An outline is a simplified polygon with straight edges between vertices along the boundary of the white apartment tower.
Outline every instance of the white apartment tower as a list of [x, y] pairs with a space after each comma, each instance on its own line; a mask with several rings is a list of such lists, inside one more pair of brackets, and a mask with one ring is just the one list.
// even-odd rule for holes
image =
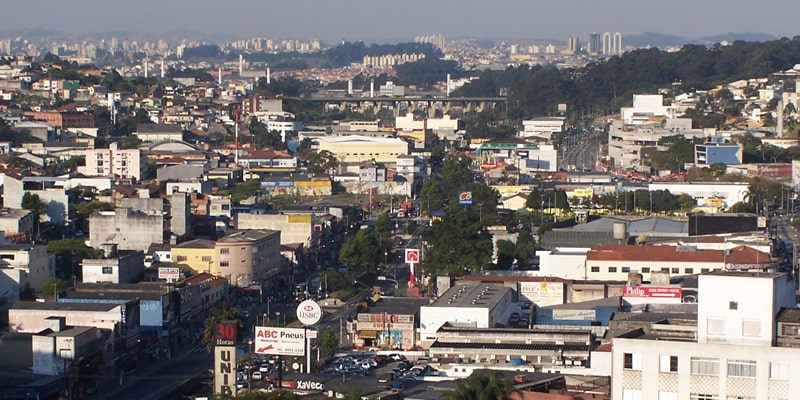
[[613, 38], [610, 32], [605, 32], [602, 37], [602, 54], [605, 55], [610, 55], [612, 54], [613, 46]]
[[619, 55], [623, 54], [622, 47], [622, 35], [619, 31], [614, 34], [613, 46], [613, 50], [614, 54]]

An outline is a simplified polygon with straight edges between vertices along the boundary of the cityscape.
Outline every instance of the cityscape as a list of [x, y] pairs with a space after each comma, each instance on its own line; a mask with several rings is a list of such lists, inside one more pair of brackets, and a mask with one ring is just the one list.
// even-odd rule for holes
[[569, 33], [560, 39], [482, 39], [420, 31], [399, 42], [273, 37], [194, 39], [189, 35], [127, 34], [60, 35], [49, 31], [0, 37], [0, 399], [252, 399], [339, 398], [484, 400], [641, 399], [797, 399], [800, 387], [800, 309], [796, 242], [800, 223], [800, 39], [734, 34], [709, 42], [629, 34], [611, 25], [605, 30]]

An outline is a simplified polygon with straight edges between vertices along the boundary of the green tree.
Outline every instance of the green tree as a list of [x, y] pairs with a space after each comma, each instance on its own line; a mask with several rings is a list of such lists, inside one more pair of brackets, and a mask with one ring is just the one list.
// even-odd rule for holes
[[339, 344], [339, 339], [332, 330], [326, 329], [321, 335], [317, 342], [317, 346], [319, 347], [321, 355], [326, 358], [332, 357], [335, 353]]
[[236, 308], [228, 307], [230, 308], [217, 308], [213, 310], [212, 314], [205, 319], [202, 338], [202, 342], [206, 347], [209, 352], [213, 351], [214, 345], [214, 337], [218, 322], [227, 321], [237, 321], [238, 327], [238, 334], [241, 338], [242, 333], [245, 326], [244, 322], [240, 319], [238, 311]]
[[516, 243], [515, 256], [517, 263], [521, 269], [527, 269], [529, 266], [529, 260], [535, 253], [537, 247], [529, 229], [525, 228], [519, 232]]
[[308, 173], [312, 175], [329, 174], [333, 172], [338, 167], [338, 161], [332, 153], [326, 150], [320, 152], [312, 151], [307, 152], [303, 159], [306, 165]]
[[754, 204], [747, 202], [737, 202], [730, 207], [730, 213], [755, 213], [756, 211]]
[[460, 276], [474, 271], [478, 271], [490, 264], [493, 248], [491, 236], [488, 232], [484, 223], [479, 219], [477, 210], [464, 209], [456, 204], [447, 209], [443, 218], [434, 222], [430, 228], [423, 232], [423, 237], [428, 243], [430, 250], [422, 264], [423, 270], [428, 276], [435, 276], [443, 274], [451, 276]]
[[224, 395], [217, 395], [213, 396], [213, 400], [298, 400], [302, 397], [292, 392], [281, 390], [276, 390], [268, 392], [257, 391], [255, 390], [237, 394], [236, 397]]
[[40, 290], [49, 302], [49, 298], [55, 299], [55, 294], [63, 292], [68, 286], [67, 282], [63, 280], [55, 277], [49, 279], [45, 282]]
[[30, 192], [25, 192], [22, 198], [21, 203], [21, 208], [27, 210], [31, 211], [33, 218], [34, 224], [34, 228], [36, 233], [36, 237], [38, 238], [40, 230], [41, 219], [44, 214], [45, 216], [46, 208], [46, 204], [39, 198], [38, 194], [33, 194]]
[[80, 203], [75, 206], [76, 212], [82, 215], [86, 216], [90, 215], [95, 211], [112, 211], [115, 209], [115, 205], [112, 203], [93, 200], [94, 201]]
[[509, 240], [502, 239], [497, 241], [496, 245], [497, 249], [497, 258], [496, 267], [497, 269], [506, 270], [510, 268], [514, 260], [515, 256], [516, 247], [515, 243]]
[[483, 369], [475, 370], [469, 377], [456, 380], [456, 388], [452, 391], [445, 393], [441, 396], [443, 400], [502, 400], [506, 399], [508, 395], [515, 391], [511, 380], [505, 378], [501, 372], [497, 370]]
[[373, 231], [369, 229], [362, 229], [357, 232], [356, 236], [348, 239], [342, 246], [339, 256], [339, 261], [342, 263], [352, 267], [365, 269], [367, 271], [374, 271], [380, 260], [382, 253], [378, 245], [377, 237]]

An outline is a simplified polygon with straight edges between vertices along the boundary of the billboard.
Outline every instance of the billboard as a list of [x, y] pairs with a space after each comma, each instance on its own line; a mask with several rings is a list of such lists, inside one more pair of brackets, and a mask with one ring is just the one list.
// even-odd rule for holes
[[305, 330], [297, 328], [285, 328], [265, 327], [257, 326], [255, 329], [255, 340], [254, 349], [255, 353], [260, 354], [280, 355], [301, 356], [305, 355]]
[[288, 215], [287, 216], [287, 222], [290, 223], [307, 223], [305, 224], [311, 223], [312, 218], [312, 214], [290, 214]]
[[217, 346], [214, 351], [215, 355], [214, 368], [214, 384], [215, 388], [214, 393], [229, 396], [235, 396], [237, 392], [236, 379], [236, 347], [232, 346]]
[[634, 297], [657, 298], [675, 298], [679, 299], [682, 298], [682, 288], [679, 286], [624, 286], [622, 292], [622, 297]]
[[560, 282], [544, 282], [519, 282], [518, 287], [519, 296], [526, 299], [526, 300], [539, 306], [546, 306], [564, 304], [565, 302], [565, 293], [564, 288], [565, 284]]
[[587, 310], [573, 309], [553, 309], [553, 320], [578, 321], [592, 321], [596, 320], [596, 314], [595, 310], [591, 309]]
[[178, 281], [180, 278], [180, 269], [172, 267], [158, 267], [158, 279], [164, 279], [170, 281]]

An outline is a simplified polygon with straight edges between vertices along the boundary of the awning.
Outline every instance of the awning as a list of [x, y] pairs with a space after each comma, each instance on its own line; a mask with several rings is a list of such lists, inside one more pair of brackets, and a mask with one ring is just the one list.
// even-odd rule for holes
[[360, 337], [363, 339], [376, 339], [377, 337], [377, 331], [373, 330], [364, 330], [360, 331]]

